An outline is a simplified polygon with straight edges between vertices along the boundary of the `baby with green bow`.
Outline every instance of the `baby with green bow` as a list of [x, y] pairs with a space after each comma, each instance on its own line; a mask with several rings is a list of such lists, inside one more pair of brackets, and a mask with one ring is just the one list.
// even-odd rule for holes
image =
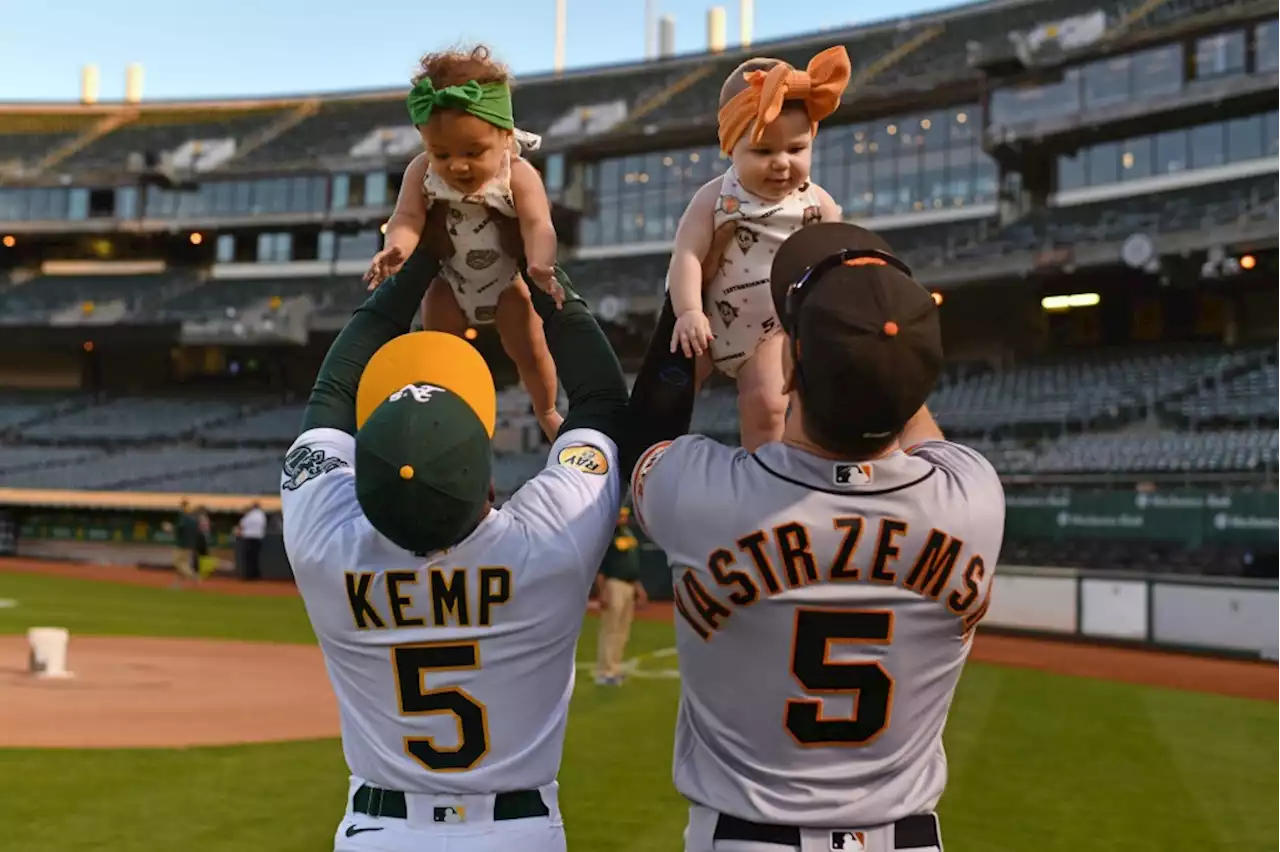
[[384, 248], [375, 255], [365, 277], [371, 289], [400, 269], [419, 245], [431, 208], [446, 204], [451, 254], [442, 260], [440, 277], [432, 282], [423, 304], [423, 328], [464, 335], [471, 326], [493, 324], [532, 401], [534, 412], [548, 440], [554, 440], [563, 420], [555, 407], [558, 386], [555, 368], [522, 271], [522, 264], [532, 282], [560, 302], [564, 296], [556, 264], [557, 240], [546, 190], [536, 169], [519, 155], [523, 147], [536, 147], [539, 139], [514, 127], [508, 70], [491, 59], [487, 48], [480, 46], [470, 51], [426, 55], [407, 100], [409, 114], [426, 148], [406, 168], [394, 213], [387, 223]]

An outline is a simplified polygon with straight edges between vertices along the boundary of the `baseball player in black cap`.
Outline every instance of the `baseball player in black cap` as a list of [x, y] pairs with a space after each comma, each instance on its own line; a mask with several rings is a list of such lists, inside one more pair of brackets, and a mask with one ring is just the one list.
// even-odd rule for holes
[[946, 441], [924, 404], [939, 378], [943, 360], [937, 304], [881, 238], [849, 223], [821, 223], [799, 230], [782, 244], [772, 265], [772, 297], [786, 335], [783, 357], [790, 407], [783, 439], [750, 453], [695, 435], [656, 444], [643, 454], [632, 476], [634, 513], [653, 540], [667, 553], [673, 573], [682, 697], [677, 722], [674, 776], [677, 788], [690, 802], [686, 852], [711, 852], [750, 844], [753, 850], [941, 850], [941, 833], [934, 810], [947, 780], [941, 732], [976, 626], [985, 613], [1003, 534], [1004, 495], [994, 468], [974, 450]]

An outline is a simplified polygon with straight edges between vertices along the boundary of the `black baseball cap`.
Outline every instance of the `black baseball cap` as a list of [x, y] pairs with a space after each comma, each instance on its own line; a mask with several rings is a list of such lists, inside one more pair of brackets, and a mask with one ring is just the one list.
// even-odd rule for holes
[[401, 548], [420, 555], [442, 550], [461, 541], [476, 526], [490, 497], [492, 476], [492, 437], [496, 416], [496, 395], [491, 374], [480, 353], [459, 336], [425, 330], [398, 336], [379, 349], [366, 366], [358, 388], [355, 474], [357, 498], [363, 512], [375, 529]]
[[836, 432], [862, 444], [891, 440], [928, 399], [941, 373], [943, 358], [938, 307], [930, 292], [919, 284], [882, 238], [863, 228], [843, 222], [823, 222], [800, 229], [785, 240], [776, 253], [771, 270], [772, 297], [781, 322], [791, 339], [796, 385], [804, 405], [807, 423], [828, 439]]

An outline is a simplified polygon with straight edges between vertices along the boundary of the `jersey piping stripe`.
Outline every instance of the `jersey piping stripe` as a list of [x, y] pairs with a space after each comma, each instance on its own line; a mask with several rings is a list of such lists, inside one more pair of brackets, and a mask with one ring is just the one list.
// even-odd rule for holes
[[930, 470], [915, 480], [889, 488], [874, 490], [835, 489], [811, 484], [789, 477], [772, 469], [753, 452], [750, 457], [763, 468], [766, 472], [779, 479], [789, 483], [806, 489], [843, 497], [858, 496], [879, 496], [889, 494], [915, 486], [930, 478], [937, 470], [936, 466], [931, 466]]

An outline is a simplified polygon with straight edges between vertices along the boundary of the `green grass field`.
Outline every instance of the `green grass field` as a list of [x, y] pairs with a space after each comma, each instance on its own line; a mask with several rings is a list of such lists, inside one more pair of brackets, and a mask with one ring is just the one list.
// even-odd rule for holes
[[[946, 732], [952, 780], [940, 808], [947, 852], [1202, 850], [1274, 850], [1278, 793], [1276, 704], [1172, 691], [973, 664], [965, 672]], [[158, 751], [0, 750], [1, 850], [17, 852], [138, 852], [142, 850], [308, 852], [327, 849], [342, 811], [347, 775], [337, 740], [274, 745]], [[622, 690], [597, 688], [585, 675], [578, 680], [560, 781], [571, 849], [593, 852], [679, 852], [685, 811], [669, 780], [678, 681], [666, 678], [633, 679]], [[0, 633], [19, 633], [35, 623], [58, 623], [79, 634], [196, 636], [296, 642], [314, 641], [299, 599], [239, 597], [0, 573], [0, 597], [17, 599], [16, 608], [0, 609]], [[629, 655], [642, 656], [673, 645], [671, 625], [641, 622], [634, 631]], [[580, 661], [594, 656], [595, 622], [589, 618], [578, 650]], [[673, 659], [657, 656], [642, 661], [654, 670], [673, 667]]]

